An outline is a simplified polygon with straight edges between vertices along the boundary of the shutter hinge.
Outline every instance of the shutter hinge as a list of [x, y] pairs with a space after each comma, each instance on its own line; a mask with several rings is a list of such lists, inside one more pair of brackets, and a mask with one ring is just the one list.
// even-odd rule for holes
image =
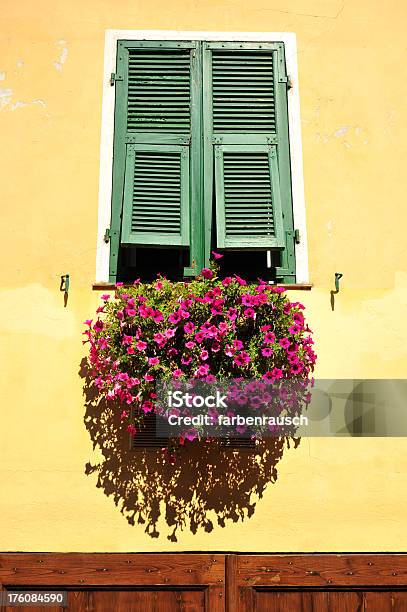
[[110, 85], [112, 86], [114, 85], [116, 81], [124, 81], [123, 76], [116, 73], [111, 73], [110, 80]]
[[293, 86], [292, 80], [290, 76], [286, 75], [288, 76], [280, 76], [279, 78], [279, 82], [281, 83], [285, 83], [287, 88], [287, 89], [291, 89]]
[[104, 235], [104, 242], [107, 243], [110, 241], [111, 236], [111, 232], [110, 228], [107, 228]]
[[299, 244], [300, 242], [300, 233], [299, 229], [295, 229], [294, 234], [294, 240], [296, 244]]

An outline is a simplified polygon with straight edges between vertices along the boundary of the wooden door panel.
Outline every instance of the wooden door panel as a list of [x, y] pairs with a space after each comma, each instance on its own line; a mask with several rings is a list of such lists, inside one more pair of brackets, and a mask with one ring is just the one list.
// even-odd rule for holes
[[[32, 591], [39, 590], [68, 592], [68, 608], [56, 607], [18, 607], [20, 611], [32, 612], [33, 610], [83, 612], [224, 612], [225, 555], [215, 554], [126, 554], [76, 553], [58, 554], [0, 553], [0, 586], [3, 591], [12, 590]], [[2, 607], [1, 612], [13, 612], [18, 609]]]
[[197, 612], [205, 610], [205, 595], [204, 590], [196, 591], [159, 591], [155, 590], [137, 591], [132, 590], [128, 591], [109, 590], [86, 592], [85, 608], [80, 600], [74, 601], [72, 597], [68, 597], [69, 605], [69, 612], [154, 612]]
[[1, 608], [1, 612], [14, 612], [18, 611], [25, 612], [63, 612], [67, 610], [71, 612], [178, 612], [197, 612], [210, 610], [205, 604], [205, 590], [186, 591], [182, 590], [177, 591], [171, 590], [145, 590], [141, 591], [133, 590], [102, 590], [68, 591], [68, 607], [52, 606], [24, 606], [12, 607], [6, 606]]
[[226, 574], [227, 612], [399, 612], [407, 612], [407, 554], [326, 554], [302, 555], [292, 554], [248, 555], [240, 554], [226, 556]]
[[352, 592], [312, 592], [308, 591], [296, 592], [280, 592], [260, 591], [255, 593], [254, 606], [251, 608], [257, 612], [291, 612], [295, 611], [306, 612], [324, 611], [322, 612], [361, 612], [363, 609], [363, 594]]
[[366, 612], [407, 612], [407, 592], [393, 592], [390, 591], [386, 592], [364, 592], [364, 603]]

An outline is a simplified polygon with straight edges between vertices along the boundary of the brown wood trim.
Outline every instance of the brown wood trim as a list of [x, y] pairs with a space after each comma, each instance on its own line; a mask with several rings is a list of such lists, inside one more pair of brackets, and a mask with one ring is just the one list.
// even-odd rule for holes
[[226, 585], [227, 585], [226, 592], [226, 612], [235, 612], [238, 608], [238, 599], [239, 593], [237, 581], [238, 563], [238, 555], [234, 554], [226, 555], [225, 575]]
[[407, 587], [407, 554], [401, 553], [377, 554], [327, 554], [237, 555], [235, 588], [246, 587], [275, 587], [276, 589], [290, 587], [322, 587], [326, 588], [337, 587]]
[[118, 585], [125, 586], [160, 585], [164, 586], [189, 585], [216, 587], [215, 600], [220, 599], [219, 592], [223, 593], [225, 578], [225, 557], [221, 554], [160, 554], [148, 553], [144, 554], [110, 553], [0, 553], [0, 586], [63, 585], [77, 586]]
[[[310, 291], [314, 284], [302, 283], [296, 284], [284, 284], [272, 285], [277, 286], [285, 288], [287, 290], [301, 290]], [[114, 290], [116, 287], [114, 283], [92, 283], [92, 290], [99, 291]], [[124, 283], [123, 287], [133, 287], [132, 283]]]

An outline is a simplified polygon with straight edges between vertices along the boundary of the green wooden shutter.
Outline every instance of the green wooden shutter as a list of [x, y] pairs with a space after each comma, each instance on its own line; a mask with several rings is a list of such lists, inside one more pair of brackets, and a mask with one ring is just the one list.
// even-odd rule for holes
[[119, 41], [117, 60], [114, 155], [112, 209], [110, 274], [113, 279], [117, 271], [118, 246], [190, 246], [190, 212], [199, 196], [193, 186], [197, 182], [193, 178], [197, 172], [196, 147], [200, 140], [199, 92], [197, 88], [199, 67], [196, 56], [197, 42]]
[[[212, 171], [214, 175], [216, 203], [217, 243], [220, 248], [276, 249], [294, 252], [292, 204], [288, 135], [287, 104], [287, 78], [285, 68], [284, 45], [279, 43], [206, 42], [204, 46], [204, 126], [206, 149], [205, 157], [206, 185], [206, 209], [211, 206], [212, 195], [210, 189]], [[288, 276], [293, 275], [293, 270], [286, 269], [283, 275]]]
[[152, 145], [131, 144], [127, 146], [121, 244], [170, 245], [189, 245], [189, 156], [187, 147], [178, 145]]

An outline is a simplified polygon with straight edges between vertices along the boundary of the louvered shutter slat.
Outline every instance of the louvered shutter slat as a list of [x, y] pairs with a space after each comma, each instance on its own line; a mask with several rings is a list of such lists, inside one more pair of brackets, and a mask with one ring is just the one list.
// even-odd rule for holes
[[[228, 249], [285, 249], [286, 243], [280, 180], [280, 144], [288, 135], [287, 126], [282, 130], [279, 121], [282, 100], [279, 79], [279, 62], [282, 56], [279, 44], [220, 42], [216, 43], [204, 43], [206, 87], [209, 91], [207, 98], [206, 128], [209, 132], [215, 160], [214, 167], [217, 234], [217, 247]], [[293, 218], [287, 215], [287, 223]]]
[[[263, 53], [254, 50], [232, 54], [227, 54], [220, 50], [212, 50], [212, 85], [213, 107], [213, 133], [244, 131], [275, 131], [275, 106], [273, 80], [273, 52]], [[259, 107], [256, 102], [259, 97], [268, 102], [267, 106]]]
[[[156, 50], [132, 49], [129, 54], [128, 73], [128, 102], [127, 125], [129, 130], [136, 129], [140, 131], [146, 130], [176, 133], [189, 133], [190, 126], [190, 50], [186, 49], [174, 50], [169, 51], [164, 49]], [[175, 104], [170, 107], [166, 105], [169, 96]]]
[[[270, 150], [268, 146], [254, 145], [249, 150], [243, 145], [217, 145], [215, 149], [216, 202], [221, 204], [217, 209], [217, 228], [218, 247], [223, 248], [240, 248], [249, 246], [281, 248], [285, 245], [282, 226], [281, 203], [278, 182], [278, 170], [275, 147]], [[257, 175], [252, 174], [254, 167]]]
[[[190, 192], [190, 138], [192, 126], [191, 99], [191, 48], [173, 48], [169, 42], [166, 47], [157, 42], [157, 47], [142, 48], [136, 45], [128, 49], [127, 73], [126, 131], [127, 139], [121, 241], [123, 245], [189, 246]], [[183, 140], [185, 144], [174, 144]]]
[[185, 221], [189, 216], [189, 157], [186, 147], [174, 145], [140, 145], [135, 144], [127, 146], [126, 171], [122, 233], [122, 244], [180, 245], [187, 244], [187, 236], [185, 230]]

